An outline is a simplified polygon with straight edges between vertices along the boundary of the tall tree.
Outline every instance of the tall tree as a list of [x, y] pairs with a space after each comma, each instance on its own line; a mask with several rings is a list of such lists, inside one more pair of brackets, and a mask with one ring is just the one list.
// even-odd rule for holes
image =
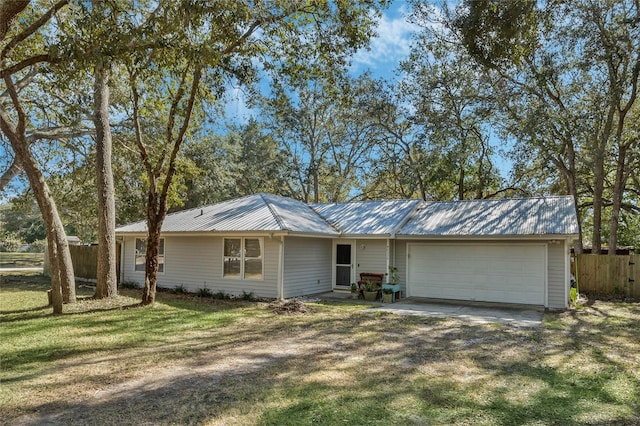
[[[15, 19], [10, 26], [12, 19], [27, 7], [26, 2], [14, 3], [15, 8], [6, 13], [12, 2], [4, 2], [1, 8], [4, 21], [0, 22], [2, 47], [0, 54], [0, 73], [5, 84], [4, 94], [10, 101], [0, 104], [0, 127], [10, 143], [18, 162], [24, 169], [46, 224], [51, 275], [53, 309], [56, 314], [62, 313], [62, 301], [70, 303], [75, 301], [75, 284], [73, 270], [64, 228], [59, 216], [57, 208], [45, 179], [30, 149], [30, 138], [27, 134], [31, 121], [24, 104], [20, 97], [20, 93], [36, 76], [40, 72], [39, 65], [52, 60], [52, 56], [47, 50], [47, 46], [37, 43], [28, 43], [34, 38], [34, 34], [49, 23], [53, 15], [66, 5], [67, 1], [59, 1], [46, 11], [38, 10], [21, 20], [18, 26]], [[48, 129], [48, 138], [63, 133], [58, 129]], [[11, 113], [6, 107], [11, 107]]]
[[[161, 228], [167, 211], [179, 152], [192, 126], [192, 120], [203, 102], [214, 100], [224, 87], [225, 78], [233, 76], [247, 82], [255, 74], [256, 65], [263, 64], [263, 70], [274, 75], [287, 75], [297, 79], [339, 68], [345, 65], [345, 55], [362, 46], [371, 33], [370, 25], [379, 4], [370, 2], [334, 3], [325, 2], [309, 3], [288, 2], [271, 4], [248, 4], [229, 1], [212, 4], [205, 2], [200, 3], [162, 2], [146, 20], [148, 31], [143, 34], [161, 34], [165, 43], [158, 43], [158, 48], [136, 53], [128, 65], [128, 71], [132, 103], [129, 111], [135, 130], [135, 139], [146, 174], [148, 191], [146, 216], [148, 228], [145, 269], [145, 285], [142, 304], [154, 303], [158, 269], [158, 254]], [[150, 134], [149, 130], [154, 128], [153, 122], [164, 123], [164, 131], [159, 135]], [[160, 139], [161, 145], [154, 145]]]
[[95, 65], [94, 102], [94, 123], [96, 130], [96, 170], [98, 202], [98, 232], [97, 277], [95, 297], [101, 298], [117, 296], [116, 255], [115, 222], [115, 193], [113, 175], [111, 164], [112, 152], [112, 140], [109, 119], [109, 66], [101, 62]]

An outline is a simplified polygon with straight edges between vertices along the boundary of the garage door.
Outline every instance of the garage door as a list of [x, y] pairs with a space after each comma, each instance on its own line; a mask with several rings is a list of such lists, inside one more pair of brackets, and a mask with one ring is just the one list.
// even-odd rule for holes
[[408, 260], [407, 291], [409, 296], [448, 299], [544, 305], [546, 273], [546, 250], [544, 245], [488, 244], [410, 244], [408, 246]]

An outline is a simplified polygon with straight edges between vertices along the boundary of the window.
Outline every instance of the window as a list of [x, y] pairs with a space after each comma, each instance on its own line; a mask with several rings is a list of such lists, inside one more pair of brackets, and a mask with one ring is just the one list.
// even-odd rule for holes
[[223, 276], [226, 277], [242, 279], [261, 280], [263, 276], [262, 246], [264, 241], [260, 238], [224, 238], [223, 269]]
[[[146, 243], [146, 238], [136, 238], [135, 245], [135, 271], [140, 271], [145, 272]], [[159, 260], [158, 272], [163, 273], [164, 271], [165, 256], [164, 253], [164, 238], [160, 238], [159, 251], [158, 262]]]

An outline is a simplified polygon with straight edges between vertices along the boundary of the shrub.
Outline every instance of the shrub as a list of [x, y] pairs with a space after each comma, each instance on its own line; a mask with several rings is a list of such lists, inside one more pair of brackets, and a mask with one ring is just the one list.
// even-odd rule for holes
[[34, 241], [29, 245], [28, 252], [35, 253], [44, 253], [47, 248], [47, 244], [46, 240], [42, 239], [43, 240], [38, 240]]
[[120, 286], [121, 288], [130, 289], [137, 289], [142, 287], [136, 282], [131, 280], [127, 280], [122, 282], [121, 281]]
[[223, 300], [228, 299], [230, 299], [230, 295], [222, 291], [219, 291], [215, 293], [211, 296], [215, 299]]
[[242, 300], [252, 301], [255, 300], [253, 292], [248, 292], [248, 293], [243, 290], [242, 294], [241, 296]]
[[183, 284], [177, 285], [179, 286], [174, 287], [173, 292], [175, 294], [184, 294], [188, 292]]
[[0, 252], [16, 252], [25, 244], [24, 241], [15, 234], [9, 233], [4, 236], [0, 241]]
[[199, 289], [198, 294], [199, 297], [211, 297], [213, 296], [211, 290], [205, 287]]

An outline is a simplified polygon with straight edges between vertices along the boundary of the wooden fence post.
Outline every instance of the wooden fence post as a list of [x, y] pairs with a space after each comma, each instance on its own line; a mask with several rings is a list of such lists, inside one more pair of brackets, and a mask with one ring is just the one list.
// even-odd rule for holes
[[628, 262], [628, 283], [627, 296], [629, 297], [640, 298], [640, 255], [630, 255]]

